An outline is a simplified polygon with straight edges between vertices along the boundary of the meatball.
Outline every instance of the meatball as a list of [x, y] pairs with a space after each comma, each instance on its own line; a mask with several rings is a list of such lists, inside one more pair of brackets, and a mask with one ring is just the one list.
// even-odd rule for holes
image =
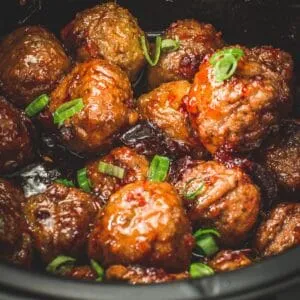
[[105, 274], [107, 280], [118, 281], [125, 281], [131, 284], [141, 284], [160, 283], [186, 279], [190, 278], [188, 272], [177, 273], [179, 274], [166, 273], [163, 269], [149, 268], [142, 267], [138, 266], [130, 266], [126, 267], [121, 265], [114, 265], [107, 269]]
[[214, 269], [215, 272], [222, 272], [231, 271], [248, 266], [252, 264], [252, 262], [246, 254], [248, 252], [241, 250], [235, 250], [237, 251], [229, 250], [223, 250], [219, 252], [218, 252], [216, 256], [211, 259], [208, 263], [209, 266]]
[[211, 161], [206, 162], [202, 161], [195, 161], [182, 172], [181, 176], [175, 185], [178, 191], [183, 198], [188, 211], [188, 215], [195, 226], [216, 227], [221, 234], [221, 241], [224, 246], [237, 246], [246, 239], [248, 234], [256, 223], [259, 211], [261, 198], [259, 190], [251, 181], [249, 177], [238, 168], [229, 169], [222, 164], [217, 162]]
[[[131, 182], [146, 180], [148, 173], [149, 163], [146, 158], [142, 155], [137, 154], [136, 151], [126, 147], [120, 147], [111, 151], [109, 154], [102, 158], [92, 162], [87, 165], [87, 170], [88, 178], [90, 179], [93, 193], [99, 198], [102, 203], [106, 203], [110, 196], [121, 187]], [[125, 169], [125, 173], [122, 179], [104, 174], [99, 172], [99, 162], [104, 162]]]
[[63, 271], [62, 275], [69, 278], [76, 279], [93, 281], [97, 279], [98, 275], [97, 274], [93, 268], [89, 266], [74, 266], [76, 267], [67, 268], [67, 269]]
[[0, 247], [1, 251], [0, 256], [0, 260], [5, 260], [20, 265], [28, 267], [31, 265], [32, 254], [31, 247], [31, 240], [22, 211], [22, 207], [25, 202], [25, 199], [22, 191], [10, 182], [0, 178]]
[[157, 65], [149, 69], [148, 76], [148, 81], [150, 89], [154, 88], [165, 82], [180, 80], [187, 80], [192, 82], [195, 74], [198, 70], [200, 64], [206, 55], [212, 53], [223, 46], [223, 42], [221, 37], [221, 33], [217, 32], [215, 28], [210, 24], [199, 23], [195, 20], [190, 19], [180, 20], [173, 23], [167, 29], [163, 36], [164, 39], [179, 39], [180, 46], [177, 51], [163, 53]]
[[60, 127], [60, 136], [63, 142], [69, 149], [79, 153], [95, 152], [110, 144], [112, 136], [122, 128], [137, 121], [137, 114], [131, 107], [133, 106], [131, 85], [125, 73], [118, 67], [104, 60], [99, 59], [95, 59], [77, 65], [62, 81], [51, 95], [51, 100], [49, 106], [50, 112], [53, 113], [64, 103], [77, 98], [82, 98], [84, 105], [83, 109], [64, 122], [63, 126]]
[[236, 72], [231, 78], [222, 82], [217, 82], [215, 77], [214, 68], [209, 61], [208, 55], [201, 65], [197, 74], [188, 99], [186, 103], [193, 125], [205, 147], [213, 154], [222, 146], [229, 145], [237, 152], [248, 152], [258, 147], [274, 126], [278, 125], [280, 119], [287, 114], [292, 104], [290, 87], [293, 70], [293, 61], [289, 54], [278, 49], [267, 47], [249, 49], [236, 46], [244, 51], [244, 56], [239, 60]]
[[86, 244], [88, 233], [98, 211], [98, 205], [95, 199], [90, 195], [75, 188], [71, 188], [58, 184], [53, 184], [43, 193], [29, 198], [24, 208], [24, 213], [34, 240], [34, 245], [36, 249], [45, 263], [49, 262], [59, 255], [68, 255], [76, 257], [82, 254]]
[[125, 71], [132, 82], [136, 80], [139, 73], [145, 64], [145, 60], [139, 39], [145, 33], [139, 27], [136, 19], [132, 16], [128, 10], [121, 7], [115, 3], [105, 3], [85, 10], [77, 15], [75, 19], [62, 30], [61, 37], [65, 44], [71, 51], [75, 53], [77, 60], [82, 61], [88, 60], [92, 58], [102, 58], [114, 63], [120, 67]]
[[31, 102], [38, 96], [44, 93], [48, 93], [53, 90], [57, 83], [68, 70], [71, 63], [62, 46], [52, 33], [39, 26], [27, 26], [18, 29], [7, 36], [0, 44], [0, 75], [1, 89], [5, 96], [16, 105], [20, 107], [24, 107]]
[[262, 164], [275, 175], [278, 185], [286, 192], [292, 192], [296, 193], [300, 192], [300, 122], [295, 120], [286, 120], [281, 125], [279, 133], [270, 137], [262, 147], [257, 152], [259, 162]]
[[300, 203], [281, 203], [274, 208], [270, 213], [269, 217], [262, 223], [258, 229], [255, 242], [255, 245], [257, 249], [262, 256], [270, 256], [278, 254], [290, 248], [300, 245]]
[[103, 212], [99, 214], [98, 219], [89, 239], [89, 256], [101, 262], [105, 267], [116, 264], [122, 264], [126, 266], [132, 264], [137, 264], [149, 267], [154, 267], [163, 268], [168, 271], [173, 272], [178, 272], [186, 270], [190, 262], [192, 250], [194, 243], [190, 225], [183, 208], [179, 197], [173, 187], [167, 183], [143, 182], [136, 182], [125, 186], [112, 195], [108, 203]]
[[6, 173], [10, 173], [22, 167], [31, 162], [34, 156], [33, 153], [33, 145], [32, 141], [33, 135], [33, 127], [30, 120], [26, 118], [25, 114], [14, 107], [2, 97], [0, 97], [0, 174]]

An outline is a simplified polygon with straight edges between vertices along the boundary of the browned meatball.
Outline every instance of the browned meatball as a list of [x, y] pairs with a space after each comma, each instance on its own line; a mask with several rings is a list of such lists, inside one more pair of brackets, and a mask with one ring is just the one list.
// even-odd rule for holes
[[12, 172], [19, 168], [24, 166], [29, 163], [30, 163], [34, 156], [33, 151], [32, 138], [33, 128], [30, 120], [26, 118], [25, 114], [14, 107], [2, 97], [0, 97], [0, 174]]
[[130, 266], [126, 267], [121, 265], [114, 265], [107, 269], [105, 274], [107, 280], [118, 281], [125, 281], [131, 284], [144, 284], [159, 283], [168, 282], [187, 279], [190, 277], [188, 272], [177, 273], [179, 274], [166, 273], [163, 269], [149, 268], [142, 267], [138, 266]]
[[18, 29], [7, 36], [0, 44], [0, 81], [2, 85], [1, 89], [8, 99], [16, 105], [20, 107], [24, 107], [40, 95], [51, 91], [62, 77], [68, 70], [70, 66], [70, 61], [63, 48], [54, 35], [45, 29], [39, 26], [27, 26]]
[[269, 256], [278, 254], [290, 248], [300, 245], [300, 203], [281, 203], [274, 208], [270, 213], [269, 217], [261, 224], [257, 232], [256, 238], [255, 245], [257, 249], [262, 256]]
[[167, 183], [141, 182], [136, 182], [125, 186], [112, 195], [107, 205], [99, 216], [94, 229], [91, 233], [89, 241], [89, 256], [99, 261], [106, 267], [115, 264], [121, 264], [125, 265], [136, 264], [153, 267], [163, 268], [168, 271], [173, 272], [182, 271], [186, 270], [190, 262], [194, 240], [191, 233], [191, 228], [188, 220], [186, 216], [179, 197], [173, 187]]
[[273, 126], [278, 125], [280, 118], [288, 112], [292, 105], [290, 85], [293, 71], [293, 61], [289, 54], [278, 49], [267, 47], [249, 49], [235, 46], [244, 50], [244, 56], [239, 60], [236, 72], [231, 78], [221, 82], [217, 82], [214, 74], [213, 67], [209, 61], [208, 56], [202, 64], [197, 74], [187, 102], [187, 108], [190, 113], [194, 126], [204, 146], [213, 153], [221, 147], [227, 144], [239, 152], [246, 152], [258, 147], [267, 134], [271, 131]]
[[278, 184], [284, 191], [298, 193], [300, 192], [300, 121], [294, 120], [287, 120], [281, 124], [280, 131], [268, 139], [264, 145], [257, 151], [259, 162], [269, 169], [275, 176]]
[[181, 174], [181, 179], [176, 183], [176, 187], [183, 199], [188, 210], [188, 214], [192, 222], [198, 226], [212, 226], [217, 228], [221, 234], [221, 241], [223, 245], [230, 246], [236, 246], [246, 239], [249, 232], [255, 224], [257, 219], [260, 206], [260, 193], [257, 187], [251, 181], [249, 177], [238, 168], [227, 169], [223, 164], [212, 161], [205, 162], [203, 161], [196, 161]]
[[82, 254], [86, 244], [88, 233], [98, 211], [98, 206], [95, 199], [90, 195], [75, 188], [69, 188], [63, 185], [57, 184], [53, 184], [43, 193], [29, 198], [24, 209], [26, 219], [29, 225], [30, 230], [34, 240], [34, 244], [35, 248], [39, 253], [44, 262], [48, 263], [59, 255], [68, 255], [76, 257]]
[[252, 262], [248, 256], [245, 254], [248, 252], [241, 250], [223, 250], [219, 252], [218, 252], [216, 256], [211, 259], [208, 263], [209, 266], [216, 272], [222, 272], [231, 271], [248, 266], [252, 264]]
[[[145, 180], [147, 179], [149, 163], [145, 157], [145, 156], [137, 154], [136, 151], [131, 149], [127, 147], [121, 147], [113, 150], [107, 155], [102, 158], [92, 162], [87, 165], [87, 170], [88, 178], [90, 179], [93, 193], [99, 198], [102, 203], [106, 203], [110, 196], [121, 187], [127, 184], [132, 182]], [[99, 172], [99, 164], [101, 161], [125, 169], [125, 173], [123, 179], [107, 175]]]
[[121, 7], [115, 3], [106, 3], [94, 7], [77, 14], [76, 18], [62, 30], [61, 36], [67, 47], [75, 53], [77, 60], [82, 61], [88, 60], [92, 58], [102, 58], [118, 65], [127, 73], [131, 81], [135, 81], [139, 73], [145, 64], [145, 60], [139, 40], [140, 36], [144, 36], [144, 32], [139, 27], [136, 19], [132, 16], [128, 10]]
[[6, 260], [13, 263], [29, 267], [31, 263], [31, 241], [25, 221], [23, 217], [22, 206], [25, 202], [25, 199], [22, 191], [11, 183], [0, 178], [0, 250], [0, 259]]
[[157, 65], [149, 69], [148, 78], [148, 82], [151, 89], [160, 85], [161, 83], [184, 79], [192, 82], [195, 74], [198, 70], [199, 65], [207, 54], [210, 54], [224, 45], [221, 37], [221, 33], [216, 31], [216, 29], [210, 24], [200, 23], [192, 19], [188, 19], [184, 20], [180, 20], [172, 23], [163, 36], [164, 39], [178, 39], [180, 43], [180, 48], [176, 51], [162, 54]]
[[68, 277], [73, 279], [84, 280], [96, 280], [98, 276], [94, 269], [92, 267], [88, 266], [78, 266], [74, 267], [68, 268], [67, 269], [63, 271], [62, 275], [65, 277]]
[[63, 142], [72, 150], [76, 152], [95, 152], [104, 147], [110, 144], [112, 136], [124, 127], [135, 122], [137, 118], [137, 113], [131, 109], [132, 105], [132, 92], [130, 83], [125, 73], [118, 67], [104, 60], [99, 59], [95, 59], [77, 65], [62, 81], [51, 95], [51, 101], [49, 107], [50, 112], [54, 113], [59, 106], [68, 101], [79, 98], [83, 98], [84, 107], [81, 111], [65, 121], [60, 128], [60, 135]]

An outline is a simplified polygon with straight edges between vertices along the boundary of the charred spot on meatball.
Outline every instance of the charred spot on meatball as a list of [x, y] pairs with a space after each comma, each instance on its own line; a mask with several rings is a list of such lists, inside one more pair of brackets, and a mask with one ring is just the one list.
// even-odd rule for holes
[[89, 239], [89, 257], [97, 260], [105, 267], [117, 264], [127, 265], [136, 264], [146, 266], [162, 268], [171, 272], [180, 272], [186, 270], [190, 262], [194, 241], [191, 231], [191, 227], [184, 210], [182, 206], [181, 200], [172, 186], [167, 183], [143, 182], [136, 182], [125, 186], [112, 195], [103, 212], [99, 214], [98, 219]]
[[240, 46], [235, 46], [245, 53], [238, 62], [236, 71], [232, 77], [221, 82], [217, 82], [213, 66], [208, 55], [201, 65], [197, 74], [187, 102], [187, 109], [190, 113], [192, 123], [201, 141], [210, 152], [214, 153], [221, 147], [226, 144], [230, 145], [236, 152], [248, 152], [260, 146], [263, 140], [279, 123], [281, 119], [288, 113], [292, 106], [291, 91], [291, 82], [293, 70], [293, 62], [291, 56], [286, 52], [270, 47], [265, 47], [248, 49]]
[[0, 97], [0, 174], [9, 173], [13, 172], [31, 162], [34, 158], [33, 143], [33, 126], [30, 120], [26, 118], [25, 114], [14, 107], [2, 97]]
[[171, 52], [163, 53], [157, 65], [153, 67], [149, 68], [148, 77], [148, 81], [150, 89], [154, 88], [165, 82], [180, 80], [187, 80], [192, 82], [200, 64], [206, 55], [212, 53], [223, 46], [224, 44], [221, 37], [221, 33], [216, 31], [216, 30], [211, 24], [199, 23], [198, 21], [191, 19], [184, 20], [180, 20], [173, 23], [167, 29], [163, 36], [164, 39], [170, 39], [179, 40], [180, 46], [178, 50]]
[[68, 255], [74, 257], [80, 257], [84, 252], [89, 232], [99, 208], [97, 201], [94, 197], [75, 188], [70, 188], [60, 184], [52, 184], [45, 192], [41, 194], [30, 197], [25, 205], [24, 210], [25, 215], [34, 243], [35, 250], [37, 251], [44, 262], [48, 263], [59, 255]]
[[62, 46], [52, 33], [40, 26], [27, 26], [18, 29], [7, 36], [0, 44], [0, 75], [1, 89], [5, 96], [18, 107], [23, 107], [30, 103], [37, 97], [44, 93], [48, 93], [55, 88], [56, 85], [66, 72], [69, 70], [71, 63]]
[[111, 62], [119, 66], [125, 71], [132, 82], [136, 80], [141, 70], [145, 64], [145, 60], [139, 39], [144, 33], [138, 25], [137, 21], [130, 13], [127, 9], [121, 7], [115, 3], [106, 3], [94, 7], [77, 14], [76, 18], [62, 30], [61, 35], [65, 45], [75, 54], [77, 61], [85, 61], [94, 58], [102, 58]]

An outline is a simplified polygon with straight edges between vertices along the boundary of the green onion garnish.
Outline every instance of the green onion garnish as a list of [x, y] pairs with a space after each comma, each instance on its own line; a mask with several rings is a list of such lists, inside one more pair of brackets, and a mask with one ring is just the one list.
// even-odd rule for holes
[[140, 39], [141, 44], [144, 55], [148, 63], [152, 66], [158, 65], [157, 64], [158, 62], [160, 57], [161, 51], [161, 46], [162, 40], [161, 36], [157, 36], [156, 38], [155, 45], [155, 54], [153, 60], [150, 56], [149, 51], [146, 40], [145, 36], [141, 36]]
[[196, 242], [197, 248], [200, 249], [201, 253], [208, 257], [209, 257], [213, 255], [219, 251], [219, 248], [214, 237], [215, 236], [220, 237], [220, 233], [217, 230], [213, 229], [199, 229], [194, 235]]
[[111, 164], [106, 163], [101, 161], [98, 166], [98, 168], [99, 172], [115, 177], [120, 178], [118, 179], [123, 179], [125, 174], [125, 169]]
[[88, 193], [91, 192], [91, 183], [87, 176], [87, 170], [88, 169], [84, 168], [77, 171], [77, 179], [79, 187], [84, 191]]
[[219, 232], [215, 229], [211, 228], [207, 229], [201, 229], [197, 230], [194, 234], [194, 236], [196, 239], [204, 235], [210, 234], [212, 235], [216, 235], [214, 236], [219, 237], [221, 236]]
[[67, 187], [75, 187], [74, 183], [73, 182], [73, 181], [67, 179], [63, 179], [63, 178], [61, 179], [56, 179], [55, 182], [66, 186]]
[[96, 261], [92, 259], [90, 262], [91, 262], [91, 265], [92, 267], [95, 271], [97, 273], [98, 277], [96, 280], [97, 281], [103, 281], [104, 274], [104, 270]]
[[[185, 198], [188, 200], [193, 200], [203, 192], [205, 185], [201, 178], [193, 178], [187, 182], [185, 186], [185, 188], [183, 194], [184, 198]], [[200, 181], [196, 188], [191, 191], [190, 190], [192, 186], [193, 184], [194, 186], [195, 181]]]
[[190, 265], [189, 272], [191, 278], [196, 279], [207, 276], [210, 276], [214, 274], [214, 270], [208, 266], [202, 263], [194, 263]]
[[237, 68], [238, 62], [243, 55], [244, 55], [244, 51], [242, 49], [238, 48], [231, 48], [227, 49], [221, 50], [215, 53], [210, 59], [210, 64], [213, 65], [214, 69], [214, 74], [217, 82], [221, 82], [232, 77], [235, 72]]
[[176, 36], [176, 39], [166, 39], [162, 40], [161, 46], [161, 50], [165, 52], [170, 52], [175, 51], [179, 49], [180, 45], [179, 39]]
[[50, 100], [50, 99], [47, 94], [42, 94], [32, 102], [25, 108], [25, 112], [28, 117], [32, 117], [36, 115], [42, 111], [48, 104]]
[[67, 264], [69, 265], [73, 265], [76, 260], [74, 258], [66, 256], [57, 256], [51, 263], [50, 262], [46, 268], [47, 271], [51, 273], [55, 273], [59, 270], [58, 269]]
[[64, 121], [70, 118], [74, 115], [79, 112], [84, 108], [83, 99], [81, 98], [77, 99], [75, 99], [70, 101], [63, 104], [54, 112], [53, 116], [54, 120], [54, 124], [58, 124], [59, 126], [63, 125]]
[[163, 156], [155, 155], [151, 163], [149, 171], [148, 178], [150, 181], [159, 182], [164, 181], [167, 177], [169, 169], [170, 163], [170, 159], [167, 157]]

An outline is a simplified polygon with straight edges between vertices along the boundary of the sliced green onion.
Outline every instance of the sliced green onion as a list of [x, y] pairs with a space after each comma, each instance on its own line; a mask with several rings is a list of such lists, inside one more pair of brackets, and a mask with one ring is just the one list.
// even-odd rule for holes
[[214, 274], [214, 270], [208, 266], [202, 263], [194, 263], [190, 265], [189, 272], [191, 278], [196, 279], [207, 276], [210, 276]]
[[221, 236], [219, 232], [215, 229], [209, 228], [211, 229], [200, 229], [195, 232], [193, 236], [197, 239], [198, 238], [204, 235], [208, 235], [209, 234], [214, 235], [218, 237], [220, 237]]
[[92, 259], [91, 261], [91, 265], [93, 269], [94, 269], [98, 276], [99, 277], [95, 280], [97, 281], [103, 281], [104, 274], [104, 270], [96, 261]]
[[84, 168], [77, 171], [77, 179], [79, 187], [84, 191], [88, 193], [91, 192], [91, 183], [89, 179], [88, 178], [87, 174], [87, 170], [88, 169]]
[[75, 187], [74, 183], [73, 182], [73, 181], [66, 179], [62, 179], [64, 178], [55, 180], [55, 182], [66, 186], [67, 187]]
[[47, 94], [42, 94], [32, 102], [25, 108], [25, 112], [28, 117], [32, 117], [36, 115], [42, 111], [48, 104], [50, 100], [50, 99]]
[[214, 53], [210, 59], [210, 64], [214, 65], [213, 66], [226, 54], [230, 54], [234, 56], [236, 60], [239, 60], [243, 55], [244, 57], [244, 52], [242, 49], [238, 48], [230, 48], [226, 49], [220, 50], [215, 53], [215, 55]]
[[150, 56], [149, 51], [146, 40], [145, 36], [141, 36], [140, 39], [141, 44], [143, 52], [144, 55], [148, 63], [152, 66], [158, 65], [156, 64], [158, 63], [160, 56], [161, 52], [161, 48], [162, 40], [161, 36], [157, 36], [156, 38], [155, 45], [155, 54], [153, 60]]
[[115, 177], [120, 178], [118, 179], [123, 179], [125, 174], [125, 169], [111, 164], [107, 163], [101, 161], [98, 166], [98, 168], [99, 172]]
[[159, 182], [164, 181], [167, 177], [169, 169], [170, 163], [170, 159], [167, 157], [163, 156], [155, 155], [151, 163], [149, 171], [148, 178], [150, 181]]
[[217, 230], [213, 229], [199, 229], [194, 235], [196, 242], [197, 247], [201, 252], [201, 254], [203, 254], [208, 257], [212, 256], [213, 255], [219, 251], [219, 248], [214, 237], [214, 236], [219, 237], [221, 236], [219, 232]]
[[54, 124], [58, 124], [60, 127], [64, 122], [64, 121], [70, 118], [76, 114], [77, 113], [81, 111], [84, 107], [83, 99], [81, 98], [77, 99], [75, 99], [70, 101], [63, 104], [54, 112], [53, 116], [54, 120]]
[[58, 269], [67, 264], [69, 265], [73, 265], [74, 264], [76, 260], [74, 258], [66, 256], [57, 256], [51, 263], [50, 262], [46, 268], [47, 271], [51, 273], [57, 273]]
[[161, 47], [162, 51], [166, 52], [170, 52], [178, 50], [180, 46], [180, 43], [178, 38], [174, 39], [176, 40], [172, 39], [166, 39], [162, 40]]
[[[184, 193], [183, 191], [183, 196], [188, 200], [193, 200], [203, 192], [205, 185], [203, 181], [199, 178], [193, 178], [187, 182], [185, 186]], [[193, 182], [200, 180], [200, 182], [196, 189], [192, 191], [190, 191], [190, 188]]]

